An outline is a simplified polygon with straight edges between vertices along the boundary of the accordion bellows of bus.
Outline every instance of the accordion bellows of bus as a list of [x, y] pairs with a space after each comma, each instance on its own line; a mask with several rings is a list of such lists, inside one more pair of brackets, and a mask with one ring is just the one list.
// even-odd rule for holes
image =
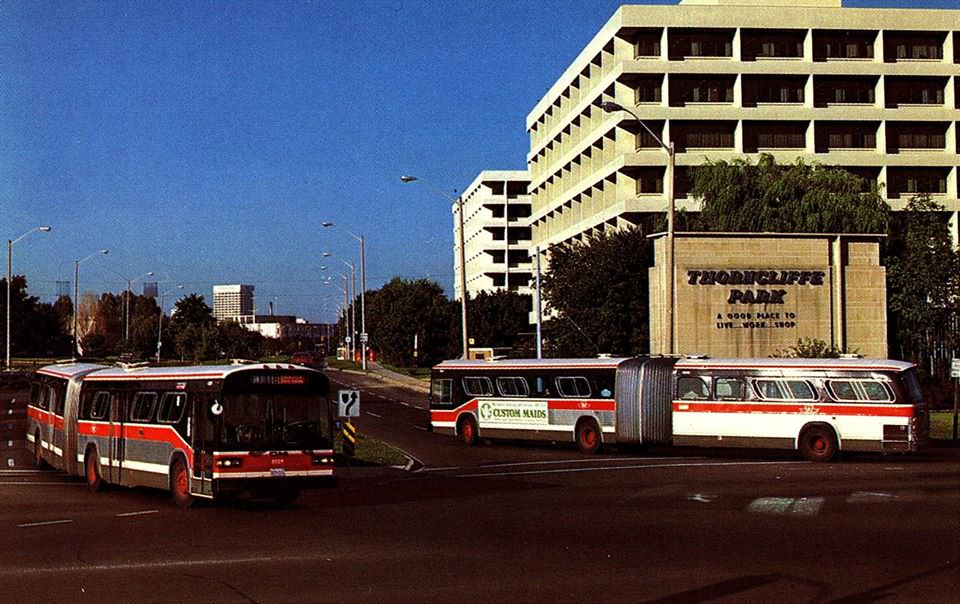
[[445, 361], [433, 367], [430, 399], [431, 427], [436, 432], [455, 435], [471, 446], [481, 437], [572, 442], [583, 452], [594, 453], [604, 444], [663, 444], [683, 446], [776, 448], [797, 450], [810, 461], [831, 461], [839, 451], [913, 452], [929, 445], [929, 414], [922, 400], [914, 365], [903, 361], [864, 359], [733, 359], [640, 357], [629, 358]]
[[228, 498], [244, 492], [271, 497], [286, 504], [295, 500], [301, 489], [336, 485], [332, 412], [329, 400], [329, 381], [322, 372], [292, 365], [238, 364], [218, 366], [169, 367], [118, 367], [81, 363], [49, 365], [35, 371], [28, 408], [27, 442], [32, 444], [38, 466], [50, 465], [69, 474], [83, 476], [92, 491], [109, 484], [169, 489], [178, 505], [188, 507], [194, 498]]

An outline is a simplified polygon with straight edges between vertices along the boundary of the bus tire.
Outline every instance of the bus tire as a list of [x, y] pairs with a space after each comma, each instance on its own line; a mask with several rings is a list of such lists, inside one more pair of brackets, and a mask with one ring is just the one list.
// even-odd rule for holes
[[478, 442], [478, 431], [476, 422], [471, 416], [465, 416], [458, 421], [457, 428], [457, 433], [463, 443], [468, 446], [475, 446]]
[[190, 492], [190, 481], [189, 472], [183, 458], [177, 456], [172, 463], [170, 469], [170, 491], [175, 504], [181, 509], [188, 509], [192, 504], [194, 499]]
[[42, 446], [40, 438], [40, 433], [38, 430], [35, 435], [35, 448], [34, 453], [35, 469], [42, 470], [46, 469], [46, 464], [43, 458], [42, 451]]
[[829, 462], [835, 457], [838, 449], [837, 438], [832, 428], [824, 425], [812, 425], [802, 431], [798, 439], [798, 448], [802, 456], [809, 461], [818, 463]]
[[575, 430], [575, 442], [577, 447], [582, 453], [591, 454], [597, 453], [601, 447], [601, 431], [595, 419], [591, 418], [583, 418], [577, 424]]
[[91, 448], [87, 450], [84, 460], [84, 473], [86, 485], [91, 492], [97, 492], [102, 490], [104, 485], [100, 468], [98, 457], [96, 450]]

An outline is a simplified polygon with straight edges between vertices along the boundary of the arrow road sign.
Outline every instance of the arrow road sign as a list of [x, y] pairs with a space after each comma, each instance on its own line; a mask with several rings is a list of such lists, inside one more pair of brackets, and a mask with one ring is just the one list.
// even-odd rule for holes
[[358, 390], [338, 390], [339, 417], [359, 417], [360, 398], [360, 394]]

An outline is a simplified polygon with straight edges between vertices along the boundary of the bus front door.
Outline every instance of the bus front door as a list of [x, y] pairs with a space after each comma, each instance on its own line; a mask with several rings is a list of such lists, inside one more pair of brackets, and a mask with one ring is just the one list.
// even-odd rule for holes
[[110, 428], [109, 468], [102, 468], [105, 477], [111, 484], [122, 484], [123, 472], [123, 461], [125, 453], [126, 441], [124, 433], [127, 408], [125, 394], [115, 392], [111, 397]]
[[214, 427], [217, 417], [214, 413], [218, 404], [215, 400], [194, 397], [193, 419], [194, 428], [191, 439], [191, 445], [194, 451], [192, 472], [191, 491], [194, 495], [205, 497], [213, 497], [212, 489], [213, 447], [215, 431]]

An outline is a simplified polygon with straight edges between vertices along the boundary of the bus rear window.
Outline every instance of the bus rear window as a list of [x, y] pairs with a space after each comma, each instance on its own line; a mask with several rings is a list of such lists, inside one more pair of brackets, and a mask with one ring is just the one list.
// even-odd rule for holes
[[434, 379], [432, 386], [432, 402], [436, 404], [443, 404], [452, 403], [453, 379]]

